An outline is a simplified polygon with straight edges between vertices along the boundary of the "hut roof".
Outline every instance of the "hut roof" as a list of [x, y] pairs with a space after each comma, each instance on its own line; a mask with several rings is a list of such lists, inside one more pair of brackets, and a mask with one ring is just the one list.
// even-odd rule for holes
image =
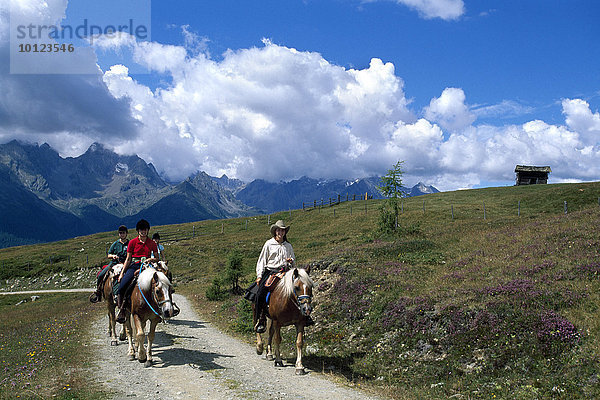
[[550, 166], [533, 166], [521, 165], [517, 165], [514, 172], [544, 172], [548, 173], [552, 172]]

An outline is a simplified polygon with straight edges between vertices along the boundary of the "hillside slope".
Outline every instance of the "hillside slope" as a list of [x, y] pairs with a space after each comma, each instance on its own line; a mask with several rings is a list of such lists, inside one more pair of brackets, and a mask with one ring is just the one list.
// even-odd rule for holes
[[[308, 331], [306, 364], [317, 370], [326, 368], [354, 381], [375, 385], [395, 399], [491, 398], [518, 399], [552, 398], [585, 399], [600, 397], [600, 322], [596, 315], [600, 305], [600, 241], [596, 234], [600, 213], [600, 183], [583, 183], [482, 189], [439, 193], [404, 200], [398, 233], [384, 236], [377, 232], [380, 200], [358, 201], [320, 210], [283, 212], [275, 215], [158, 227], [152, 229], [187, 238], [167, 244], [166, 251], [180, 292], [189, 293], [204, 314], [225, 328], [251, 339], [248, 304], [228, 291], [229, 284], [224, 280], [227, 256], [231, 250], [239, 250], [243, 257], [242, 287], [254, 279], [254, 267], [263, 242], [268, 238], [268, 223], [280, 218], [293, 225], [288, 235], [301, 266], [311, 266], [315, 282], [314, 315], [317, 325]], [[104, 233], [59, 244], [0, 250], [0, 263], [15, 271], [23, 260], [37, 252], [37, 264], [43, 272], [46, 255], [85, 247], [94, 263], [102, 262], [104, 247], [114, 235]], [[204, 296], [207, 288], [216, 286], [224, 300], [210, 303]], [[64, 262], [52, 268], [77, 269]], [[194, 227], [197, 236], [184, 235]]]

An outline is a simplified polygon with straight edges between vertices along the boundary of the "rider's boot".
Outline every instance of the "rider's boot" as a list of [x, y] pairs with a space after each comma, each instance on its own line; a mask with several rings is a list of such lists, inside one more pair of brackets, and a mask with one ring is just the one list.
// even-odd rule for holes
[[90, 295], [89, 299], [91, 303], [96, 303], [101, 301], [102, 297], [101, 285], [99, 283], [96, 290], [96, 291]]
[[266, 316], [262, 309], [258, 309], [260, 310], [257, 310], [258, 317], [258, 321], [255, 326], [254, 329], [256, 333], [264, 333], [266, 330]]

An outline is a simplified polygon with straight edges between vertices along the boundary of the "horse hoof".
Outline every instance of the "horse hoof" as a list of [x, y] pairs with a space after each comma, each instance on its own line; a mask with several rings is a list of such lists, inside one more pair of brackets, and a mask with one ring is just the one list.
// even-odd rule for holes
[[138, 360], [140, 363], [144, 363], [148, 360], [145, 358], [143, 359], [138, 359]]
[[275, 358], [271, 355], [267, 355], [266, 358], [267, 361], [273, 361], [274, 359]]
[[258, 355], [262, 355], [264, 350], [264, 349], [263, 345], [257, 345], [256, 348], [256, 352]]
[[277, 360], [274, 362], [274, 366], [277, 367], [284, 367], [283, 362], [281, 360]]
[[296, 375], [306, 375], [307, 373], [304, 368], [297, 368], [295, 372]]
[[147, 360], [144, 364], [144, 367], [147, 368], [152, 366], [153, 362], [151, 360]]
[[135, 356], [136, 355], [129, 355], [129, 359], [130, 361], [134, 361], [136, 359]]
[[111, 342], [111, 346], [117, 346], [118, 344], [117, 340], [112, 340]]
[[124, 341], [128, 338], [125, 336], [127, 335], [123, 334], [119, 336], [119, 340]]

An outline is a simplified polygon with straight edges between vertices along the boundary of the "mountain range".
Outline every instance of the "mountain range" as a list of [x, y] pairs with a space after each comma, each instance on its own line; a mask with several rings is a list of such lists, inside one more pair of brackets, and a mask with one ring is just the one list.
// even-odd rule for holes
[[[0, 193], [0, 248], [10, 246], [57, 240], [102, 231], [114, 230], [118, 225], [134, 226], [141, 217], [156, 225], [161, 225], [254, 215], [284, 210], [302, 208], [302, 204], [332, 197], [349, 195], [381, 197], [376, 187], [381, 178], [358, 179], [353, 181], [337, 180], [319, 180], [305, 177], [287, 182], [273, 183], [258, 179], [248, 183], [222, 175], [219, 179], [199, 171], [178, 184], [168, 183], [159, 175], [154, 167], [136, 155], [119, 155], [97, 143], [92, 144], [86, 152], [80, 156], [63, 158], [47, 144], [38, 145], [12, 141], [0, 146], [0, 183], [3, 189]], [[411, 196], [436, 192], [435, 188], [420, 183], [412, 188], [404, 188], [406, 194]]]

